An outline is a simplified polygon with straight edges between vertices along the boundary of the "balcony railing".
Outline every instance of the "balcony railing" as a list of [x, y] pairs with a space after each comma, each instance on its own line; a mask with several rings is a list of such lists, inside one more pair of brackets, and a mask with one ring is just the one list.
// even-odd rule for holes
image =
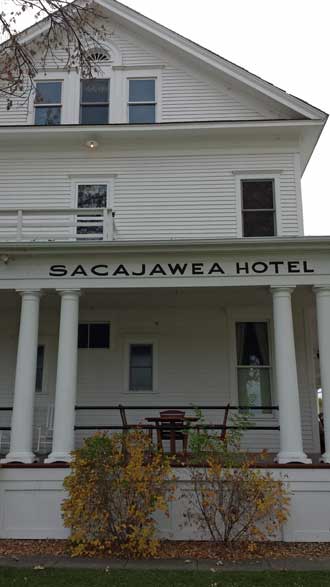
[[36, 241], [40, 242], [61, 241], [111, 241], [114, 237], [114, 211], [110, 208], [30, 208], [26, 209], [0, 208], [0, 242], [30, 242]]

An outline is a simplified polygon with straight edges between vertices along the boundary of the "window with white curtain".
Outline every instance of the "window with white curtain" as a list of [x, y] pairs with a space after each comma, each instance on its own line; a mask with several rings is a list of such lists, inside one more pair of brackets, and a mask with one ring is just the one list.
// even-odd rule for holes
[[237, 369], [238, 395], [239, 406], [251, 406], [253, 411], [253, 406], [264, 407], [262, 410], [255, 410], [255, 415], [260, 415], [271, 412], [270, 406], [272, 405], [271, 388], [271, 362], [269, 345], [268, 322], [236, 322], [236, 329]]

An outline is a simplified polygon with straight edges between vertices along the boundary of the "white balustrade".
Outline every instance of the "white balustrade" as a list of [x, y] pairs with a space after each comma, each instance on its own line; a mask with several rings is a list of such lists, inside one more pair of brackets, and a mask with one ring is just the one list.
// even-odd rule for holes
[[43, 241], [100, 240], [109, 241], [113, 240], [114, 230], [114, 211], [110, 208], [30, 208], [26, 209], [0, 208], [0, 241], [26, 241]]

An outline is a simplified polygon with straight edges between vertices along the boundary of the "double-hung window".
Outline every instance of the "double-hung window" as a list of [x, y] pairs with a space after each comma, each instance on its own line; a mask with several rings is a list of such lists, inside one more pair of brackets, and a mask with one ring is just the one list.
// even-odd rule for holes
[[128, 102], [129, 120], [129, 124], [141, 124], [156, 123], [156, 79], [129, 79], [129, 98]]
[[[103, 209], [107, 207], [108, 193], [108, 184], [102, 183], [95, 184], [89, 183], [82, 183], [77, 185], [77, 207], [88, 210], [88, 208], [98, 208]], [[87, 211], [86, 214], [77, 216], [77, 234], [80, 239], [84, 239], [103, 240], [104, 227], [103, 224], [103, 214], [93, 214], [89, 216]]]
[[276, 232], [276, 221], [274, 179], [241, 179], [242, 209], [243, 237], [262, 237], [275, 236]]
[[238, 394], [239, 406], [246, 407], [251, 406], [253, 411], [253, 406], [264, 406], [262, 410], [256, 410], [256, 415], [260, 415], [271, 412], [270, 406], [272, 405], [271, 390], [271, 368], [268, 329], [268, 322], [237, 322], [236, 327], [237, 372]]
[[80, 124], [109, 124], [110, 102], [110, 79], [86, 79], [81, 81], [81, 90], [80, 113]]
[[62, 81], [38, 81], [36, 84], [36, 90], [34, 104], [35, 117], [34, 119], [35, 125], [57, 125], [61, 124], [62, 96]]
[[138, 344], [129, 344], [129, 390], [132, 391], [147, 391], [145, 392], [153, 391], [153, 370], [154, 368], [153, 363], [154, 359], [153, 344], [140, 343]]

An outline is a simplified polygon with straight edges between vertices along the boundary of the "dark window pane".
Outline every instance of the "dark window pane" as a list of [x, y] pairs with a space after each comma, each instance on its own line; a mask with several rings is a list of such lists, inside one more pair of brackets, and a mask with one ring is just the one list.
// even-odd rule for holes
[[81, 106], [80, 111], [80, 124], [107, 124], [109, 121], [109, 105], [96, 105], [94, 106]]
[[129, 102], [155, 102], [155, 80], [129, 80]]
[[242, 180], [243, 205], [243, 209], [274, 209], [273, 184], [273, 180], [268, 180], [252, 181]]
[[129, 123], [134, 124], [155, 123], [155, 105], [129, 105]]
[[61, 107], [35, 107], [35, 125], [59, 125], [61, 121]]
[[36, 378], [36, 392], [42, 392], [43, 382], [44, 360], [44, 355], [45, 347], [40, 345], [37, 350], [37, 357]]
[[78, 208], [105, 208], [107, 204], [107, 184], [80, 184], [78, 187]]
[[144, 345], [131, 345], [130, 350], [131, 366], [138, 367], [142, 367], [146, 366], [150, 367], [152, 364], [152, 345]]
[[81, 80], [81, 102], [84, 103], [89, 102], [87, 103], [109, 102], [109, 79], [90, 79], [88, 80]]
[[267, 323], [263, 322], [241, 322], [236, 324], [237, 359], [238, 365], [249, 365], [260, 366], [269, 365], [269, 353], [268, 334]]
[[147, 367], [142, 368], [131, 368], [130, 379], [130, 390], [135, 391], [152, 391], [152, 369]]
[[109, 324], [89, 324], [89, 348], [109, 348], [110, 340], [110, 329]]
[[36, 86], [36, 90], [35, 103], [38, 104], [61, 104], [61, 82], [37, 82]]
[[79, 324], [78, 331], [78, 348], [88, 348], [88, 324]]
[[270, 211], [257, 211], [253, 212], [243, 212], [243, 233], [245, 237], [260, 237], [275, 236], [275, 217], [274, 212]]
[[130, 345], [130, 361], [129, 384], [130, 390], [137, 391], [151, 391], [153, 386], [153, 349], [152, 345], [139, 345]]

